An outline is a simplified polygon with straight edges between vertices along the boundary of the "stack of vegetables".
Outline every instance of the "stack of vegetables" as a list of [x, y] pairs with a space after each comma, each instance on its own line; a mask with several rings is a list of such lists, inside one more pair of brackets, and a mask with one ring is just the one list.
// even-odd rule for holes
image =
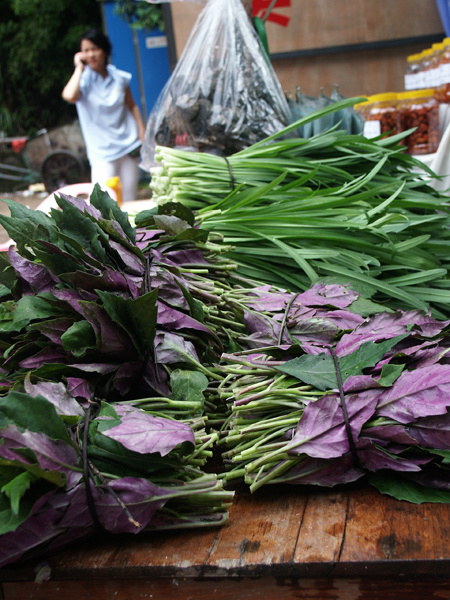
[[234, 492], [224, 490], [221, 479], [203, 468], [211, 455], [218, 433], [206, 430], [203, 393], [210, 379], [220, 378], [206, 368], [218, 360], [223, 347], [217, 332], [203, 323], [203, 300], [219, 302], [214, 293], [214, 272], [219, 280], [229, 267], [211, 245], [198, 252], [191, 241], [208, 237], [180, 219], [160, 216], [157, 229], [137, 235], [126, 216], [109, 196], [98, 188], [92, 194], [90, 207], [77, 198], [59, 197], [60, 210], [53, 211], [52, 217], [10, 202], [11, 216], [1, 219], [17, 246], [3, 259], [0, 343], [2, 347], [0, 417], [1, 438], [0, 451], [0, 565], [16, 560], [34, 548], [50, 550], [101, 529], [115, 533], [177, 527], [222, 525]]
[[[292, 166], [282, 170], [283, 157], [262, 164], [274, 166], [242, 181], [231, 195], [194, 212], [185, 203], [167, 202], [135, 216], [134, 222], [97, 186], [88, 203], [62, 194], [50, 216], [9, 202], [11, 217], [0, 216], [0, 221], [17, 245], [2, 257], [0, 320], [1, 373], [0, 392], [0, 566], [69, 544], [101, 529], [112, 533], [220, 525], [226, 521], [235, 483], [247, 484], [253, 492], [265, 484], [289, 483], [334, 486], [365, 477], [382, 492], [414, 502], [450, 502], [450, 408], [449, 321], [427, 313], [428, 303], [439, 317], [446, 312], [447, 201], [408, 170], [411, 165], [393, 142], [352, 139], [335, 132], [308, 141], [323, 150], [333, 134], [345, 145], [330, 146], [327, 152], [339, 151], [341, 167], [318, 159], [311, 173], [306, 160], [303, 176]], [[350, 178], [362, 157], [349, 150], [353, 143], [366, 149], [366, 160], [375, 163], [368, 174]], [[288, 203], [303, 211], [304, 226], [298, 234], [283, 217], [296, 218]], [[303, 250], [295, 243], [310, 230], [314, 245]], [[192, 154], [183, 158], [200, 163], [214, 158]], [[296, 142], [269, 142], [262, 152]], [[277, 226], [279, 234], [262, 232], [258, 227]], [[332, 182], [340, 174], [345, 181], [338, 190]], [[283, 239], [282, 228], [292, 231], [290, 240]], [[427, 233], [407, 236], [422, 226]], [[204, 171], [212, 182], [217, 173]], [[417, 285], [433, 281], [434, 288]], [[203, 197], [199, 178], [198, 199]]]
[[263, 485], [284, 483], [329, 486], [351, 482], [367, 475], [370, 482], [382, 492], [414, 502], [450, 502], [450, 378], [448, 322], [438, 321], [418, 311], [379, 312], [366, 319], [361, 313], [378, 310], [345, 286], [317, 284], [305, 293], [295, 294], [262, 288], [230, 294], [243, 312], [248, 333], [239, 340], [248, 350], [222, 356], [221, 369], [225, 377], [217, 390], [217, 403], [224, 402], [230, 407], [229, 416], [222, 428], [221, 444], [227, 480], [244, 478], [253, 492]]
[[288, 135], [314, 120], [352, 105], [358, 99], [339, 101], [308, 116], [273, 136], [227, 158], [158, 147], [156, 156], [161, 165], [152, 171], [153, 198], [159, 203], [175, 201], [192, 208], [202, 229], [223, 235], [224, 242], [235, 249], [226, 256], [236, 263], [242, 276], [296, 291], [304, 291], [317, 281], [330, 276], [336, 282], [351, 284], [352, 288], [392, 308], [428, 310], [430, 306], [436, 318], [446, 318], [450, 313], [450, 218], [448, 197], [436, 192], [416, 170], [427, 168], [415, 158], [404, 153], [404, 146], [400, 143], [405, 134], [378, 139], [367, 139], [335, 128], [306, 139]]

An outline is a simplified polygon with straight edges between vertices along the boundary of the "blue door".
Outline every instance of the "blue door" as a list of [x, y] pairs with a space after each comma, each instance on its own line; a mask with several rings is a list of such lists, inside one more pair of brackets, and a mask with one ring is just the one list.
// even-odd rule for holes
[[161, 91], [171, 74], [169, 60], [167, 38], [164, 32], [157, 30], [151, 32], [141, 30], [135, 31], [119, 16], [114, 13], [114, 1], [102, 2], [104, 20], [107, 33], [113, 46], [111, 58], [111, 62], [118, 68], [130, 72], [132, 76], [130, 87], [136, 103], [140, 106], [145, 123]]

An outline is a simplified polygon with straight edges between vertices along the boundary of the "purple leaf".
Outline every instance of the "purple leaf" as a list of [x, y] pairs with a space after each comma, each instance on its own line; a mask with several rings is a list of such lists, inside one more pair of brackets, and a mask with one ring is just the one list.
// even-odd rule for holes
[[103, 435], [118, 441], [126, 448], [142, 454], [158, 452], [162, 457], [166, 455], [178, 445], [187, 442], [195, 444], [194, 434], [189, 426], [180, 422], [154, 416], [134, 407], [119, 405], [114, 407], [121, 420], [121, 424], [104, 431]]
[[251, 290], [245, 299], [245, 305], [253, 310], [261, 312], [269, 312], [273, 313], [278, 312], [285, 312], [287, 305], [292, 298], [292, 294], [287, 292], [276, 291], [271, 288], [270, 285], [257, 287]]
[[85, 379], [73, 377], [67, 377], [66, 381], [67, 383], [67, 389], [70, 395], [80, 401], [87, 401], [92, 397], [92, 392], [88, 383]]
[[120, 272], [105, 268], [102, 272], [96, 274], [79, 271], [71, 273], [66, 273], [60, 278], [75, 288], [92, 293], [96, 290], [100, 290], [114, 292], [118, 292], [135, 297], [139, 294], [137, 287], [131, 278]]
[[143, 251], [146, 250], [149, 243], [155, 241], [155, 239], [159, 237], [163, 230], [138, 229], [136, 231], [136, 246]]
[[281, 328], [281, 324], [274, 319], [268, 317], [261, 313], [244, 310], [244, 323], [249, 334], [243, 337], [248, 348], [259, 348], [276, 344], [278, 343], [278, 339]]
[[385, 425], [380, 425], [364, 428], [363, 433], [363, 437], [373, 441], [379, 445], [384, 446], [390, 443], [394, 443], [401, 444], [405, 446], [417, 446], [418, 444], [416, 440], [408, 434], [408, 428], [403, 425], [393, 424], [387, 424]]
[[[345, 334], [337, 345], [336, 352], [339, 356], [347, 355], [358, 349], [361, 344], [367, 341], [377, 341], [392, 338], [409, 332], [410, 326], [414, 326], [417, 330], [426, 331], [428, 335], [436, 335], [445, 328], [445, 324], [434, 320], [424, 314], [420, 311], [397, 311], [393, 313], [382, 312], [372, 317], [357, 327], [350, 334]], [[414, 335], [414, 328], [409, 334]]]
[[113, 533], [120, 533], [124, 532], [137, 533], [149, 525], [156, 511], [162, 507], [168, 501], [159, 496], [167, 495], [167, 490], [159, 487], [147, 479], [141, 478], [124, 477], [110, 482], [107, 486], [113, 489], [127, 508], [129, 514], [135, 522], [131, 522], [129, 517], [111, 494], [103, 490], [100, 496], [99, 489], [94, 499], [98, 516], [101, 523], [106, 530]]
[[58, 195], [69, 203], [76, 207], [80, 212], [88, 214], [98, 221], [103, 219], [100, 211], [91, 204], [86, 202], [83, 198], [79, 197], [75, 197], [67, 194], [62, 193], [58, 193]]
[[194, 345], [190, 342], [186, 340], [181, 336], [167, 332], [163, 334], [160, 333], [155, 336], [155, 351], [157, 363], [170, 364], [181, 362], [182, 363], [190, 362], [188, 357], [190, 357], [197, 362], [199, 361]]
[[137, 354], [133, 341], [129, 335], [120, 324], [114, 322], [103, 307], [93, 302], [84, 302], [79, 305], [83, 315], [95, 331], [97, 342], [97, 349], [101, 354], [112, 355], [116, 360], [121, 356], [125, 356], [130, 359]]
[[33, 329], [38, 331], [45, 336], [53, 343], [61, 347], [61, 336], [74, 324], [74, 318], [69, 318], [61, 317], [53, 319], [44, 321], [40, 321], [32, 325]]
[[188, 250], [182, 249], [179, 250], [171, 251], [164, 254], [164, 261], [170, 261], [171, 264], [178, 265], [183, 267], [187, 267], [195, 265], [203, 265], [208, 266], [210, 263], [206, 259], [203, 252], [200, 250], [196, 250], [190, 249]]
[[52, 347], [47, 347], [32, 356], [21, 361], [19, 364], [20, 367], [26, 369], [35, 369], [45, 365], [49, 363], [64, 363], [66, 354]]
[[422, 446], [430, 448], [450, 450], [450, 413], [443, 415], [420, 418], [414, 423], [406, 427], [406, 431]]
[[111, 248], [115, 249], [120, 256], [120, 258], [126, 266], [127, 270], [127, 273], [142, 276], [144, 272], [144, 265], [141, 258], [139, 258], [136, 254], [122, 245], [110, 239], [109, 245], [110, 243]]
[[115, 371], [119, 368], [121, 363], [113, 363], [115, 362], [108, 363], [88, 363], [87, 364], [79, 363], [68, 364], [67, 366], [72, 367], [86, 373], [94, 373], [104, 375], [106, 375]]
[[410, 423], [421, 417], [445, 414], [450, 406], [450, 365], [443, 365], [437, 364], [427, 368], [416, 369], [403, 372], [395, 382], [393, 386], [380, 392], [379, 395], [376, 414], [404, 424]]
[[76, 400], [69, 395], [65, 386], [62, 382], [57, 383], [46, 381], [39, 382], [36, 384], [32, 384], [29, 378], [26, 378], [24, 382], [25, 391], [33, 397], [41, 395], [54, 405], [58, 414], [70, 416], [84, 416], [84, 411]]
[[56, 279], [52, 275], [47, 268], [40, 264], [30, 261], [23, 257], [14, 250], [10, 249], [8, 256], [11, 265], [14, 269], [31, 287], [34, 293], [38, 293], [47, 291], [54, 287]]
[[[57, 524], [63, 511], [63, 507], [56, 508], [50, 505], [44, 510], [27, 518], [14, 532], [8, 532], [0, 537], [0, 567], [18, 561], [25, 553], [37, 548], [64, 533], [64, 529], [58, 528]], [[69, 501], [64, 494], [58, 494], [59, 498], [65, 498], [64, 509]], [[86, 530], [81, 530], [84, 536]]]
[[331, 459], [323, 459], [306, 457], [288, 471], [285, 478], [288, 484], [315, 485], [329, 487], [352, 482], [357, 480], [363, 476], [364, 472], [354, 466], [352, 455], [347, 455], [339, 458]]
[[364, 318], [359, 314], [344, 310], [337, 309], [332, 311], [328, 310], [326, 311], [318, 310], [316, 313], [316, 318], [318, 318], [330, 321], [333, 325], [341, 330], [352, 330], [364, 322]]
[[319, 306], [330, 305], [339, 308], [346, 308], [356, 300], [359, 298], [359, 294], [351, 290], [346, 286], [335, 284], [330, 285], [318, 284], [314, 284], [310, 289], [298, 295], [296, 300], [307, 306]]
[[329, 319], [317, 316], [317, 312], [315, 317], [299, 321], [296, 325], [289, 328], [289, 335], [298, 340], [301, 344], [306, 343], [310, 344], [329, 345], [340, 332], [340, 329]]
[[88, 292], [84, 290], [66, 289], [55, 289], [51, 292], [57, 299], [67, 303], [73, 309], [79, 314], [83, 314], [80, 305], [80, 301], [89, 301], [96, 302], [98, 298], [96, 294]]
[[[336, 458], [344, 455], [351, 449], [345, 426], [344, 414], [340, 404], [339, 397], [335, 395], [326, 395], [307, 405], [296, 429], [291, 443], [297, 446], [289, 452], [297, 454], [305, 453], [309, 456], [319, 458]], [[348, 416], [353, 439], [357, 440], [362, 427], [373, 414], [376, 406], [377, 397], [372, 390], [356, 395], [348, 395], [345, 399]]]
[[357, 455], [363, 467], [371, 471], [383, 469], [389, 469], [394, 471], [407, 472], [415, 472], [421, 470], [421, 465], [429, 462], [430, 458], [414, 458], [399, 456], [390, 453], [386, 450], [379, 447], [369, 440], [362, 437], [357, 446]]
[[[47, 479], [60, 486], [64, 484], [66, 480], [68, 486], [74, 483], [80, 477], [79, 473], [74, 472], [74, 468], [79, 468], [79, 454], [75, 448], [59, 440], [52, 440], [42, 433], [33, 432], [29, 430], [22, 431], [14, 425], [10, 425], [1, 429], [2, 443], [0, 447], [0, 456], [6, 460], [14, 461], [33, 471], [33, 465], [37, 465], [41, 470], [38, 475]], [[33, 451], [37, 462], [31, 459], [29, 453], [24, 455], [23, 448]]]
[[157, 322], [159, 326], [169, 330], [192, 329], [197, 331], [201, 331], [209, 335], [213, 335], [212, 331], [207, 327], [198, 321], [187, 315], [158, 301], [158, 311]]

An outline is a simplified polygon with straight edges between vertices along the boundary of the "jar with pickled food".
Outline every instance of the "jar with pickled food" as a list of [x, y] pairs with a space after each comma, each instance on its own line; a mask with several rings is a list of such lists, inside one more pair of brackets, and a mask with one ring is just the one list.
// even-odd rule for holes
[[391, 92], [369, 96], [367, 101], [358, 105], [358, 109], [364, 118], [365, 122], [363, 132], [366, 138], [370, 138], [399, 133], [401, 130], [401, 117], [397, 99], [397, 93]]
[[441, 134], [439, 116], [439, 103], [434, 96], [435, 92], [433, 88], [405, 92], [402, 95], [401, 109], [403, 128], [406, 130], [414, 128], [414, 131], [405, 138], [407, 151], [409, 154], [416, 155], [430, 154], [436, 152], [439, 146]]
[[423, 87], [422, 82], [423, 77], [421, 70], [421, 57], [420, 53], [416, 53], [408, 56], [407, 61], [404, 78], [404, 84], [405, 90], [414, 90]]
[[444, 38], [443, 43], [444, 48], [443, 49], [440, 56], [440, 82], [438, 96], [439, 101], [443, 103], [450, 103], [450, 38]]

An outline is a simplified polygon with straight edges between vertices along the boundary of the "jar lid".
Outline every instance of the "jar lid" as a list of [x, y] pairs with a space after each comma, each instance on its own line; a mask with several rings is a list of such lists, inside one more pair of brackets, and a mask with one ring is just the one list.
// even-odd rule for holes
[[419, 98], [434, 97], [435, 91], [435, 89], [431, 88], [423, 88], [425, 89], [420, 89], [402, 92], [401, 96], [403, 100], [404, 99], [414, 99]]
[[369, 96], [369, 101], [372, 102], [396, 101], [398, 98], [398, 94], [394, 92], [387, 92], [385, 93], [381, 93]]

